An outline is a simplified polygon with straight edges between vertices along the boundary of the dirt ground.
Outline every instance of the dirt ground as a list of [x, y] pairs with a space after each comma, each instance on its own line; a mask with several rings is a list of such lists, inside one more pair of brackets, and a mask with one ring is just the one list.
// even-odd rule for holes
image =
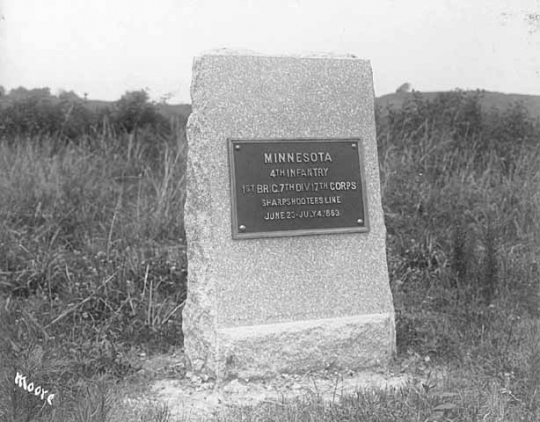
[[403, 386], [411, 380], [411, 376], [398, 367], [382, 372], [367, 371], [359, 372], [349, 371], [345, 373], [327, 370], [298, 375], [283, 374], [276, 378], [260, 380], [236, 379], [218, 384], [212, 380], [206, 380], [197, 375], [185, 370], [181, 353], [157, 356], [144, 360], [140, 371], [133, 377], [126, 381], [127, 393], [123, 400], [125, 407], [137, 408], [151, 403], [155, 406], [166, 404], [172, 416], [171, 421], [201, 419], [223, 411], [230, 406], [254, 405], [264, 402], [279, 402], [285, 398], [313, 395], [329, 400], [336, 400], [342, 395], [352, 393], [360, 389], [371, 388], [393, 388]]

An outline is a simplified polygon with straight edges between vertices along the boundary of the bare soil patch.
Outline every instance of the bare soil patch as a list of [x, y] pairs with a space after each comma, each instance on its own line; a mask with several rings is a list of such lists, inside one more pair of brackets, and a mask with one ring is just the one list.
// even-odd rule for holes
[[273, 379], [234, 379], [218, 383], [214, 380], [204, 378], [185, 370], [182, 352], [171, 355], [160, 355], [145, 360], [137, 374], [124, 382], [125, 393], [123, 402], [126, 407], [139, 408], [150, 404], [156, 406], [167, 405], [173, 420], [190, 420], [194, 418], [202, 419], [221, 413], [230, 407], [251, 406], [266, 402], [280, 403], [281, 401], [313, 395], [331, 401], [359, 390], [373, 388], [377, 389], [398, 388], [410, 381], [412, 377], [398, 370], [378, 371], [350, 371], [342, 372], [330, 369], [302, 374], [283, 374]]

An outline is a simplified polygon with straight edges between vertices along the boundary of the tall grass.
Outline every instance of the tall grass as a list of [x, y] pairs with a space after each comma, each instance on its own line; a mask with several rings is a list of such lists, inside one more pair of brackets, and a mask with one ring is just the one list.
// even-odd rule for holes
[[[137, 370], [135, 356], [142, 352], [165, 351], [182, 344], [181, 311], [185, 295], [185, 274], [183, 214], [186, 143], [182, 125], [171, 122], [173, 136], [140, 130], [137, 134], [116, 134], [106, 128], [99, 137], [85, 136], [75, 143], [49, 136], [17, 139], [0, 143], [0, 288], [2, 298], [0, 310], [0, 347], [2, 351], [1, 375], [8, 383], [0, 387], [13, 392], [11, 403], [20, 395], [28, 401], [34, 399], [24, 391], [13, 387], [16, 370], [22, 372], [35, 383], [41, 382], [56, 390], [58, 401], [69, 402], [80, 377], [93, 377], [99, 374], [123, 376]], [[35, 411], [28, 407], [27, 417]], [[32, 359], [40, 364], [27, 365]], [[43, 404], [39, 400], [33, 404], [38, 407]]]
[[[377, 128], [382, 192], [387, 230], [387, 257], [396, 310], [398, 351], [397, 362], [418, 378], [404, 390], [362, 393], [329, 403], [317, 397], [232, 410], [217, 417], [221, 420], [335, 420], [352, 421], [423, 420], [533, 421], [540, 420], [540, 220], [540, 130], [515, 110], [506, 117], [524, 126], [515, 145], [504, 127], [487, 119], [483, 128], [477, 106], [469, 101], [460, 113], [445, 113], [442, 122], [423, 120], [430, 108], [417, 99], [416, 108], [405, 110], [402, 121], [397, 114]], [[18, 137], [0, 142], [0, 347], [0, 420], [118, 420], [127, 417], [109, 386], [137, 370], [139, 352], [166, 351], [181, 344], [181, 311], [186, 292], [183, 217], [186, 146], [183, 124], [176, 122], [169, 131], [142, 130], [121, 134], [104, 122], [102, 128], [68, 143], [59, 136]], [[13, 385], [16, 370], [57, 392], [61, 406], [43, 407], [43, 402]], [[139, 420], [166, 420], [169, 416], [165, 409], [152, 409], [153, 415], [138, 415]], [[443, 367], [448, 375], [430, 381], [430, 375]], [[436, 106], [446, 107], [447, 98]]]
[[268, 404], [238, 409], [218, 420], [272, 421], [335, 421], [540, 421], [540, 221], [540, 129], [524, 117], [512, 114], [518, 107], [511, 110], [512, 121], [522, 122], [527, 128], [518, 127], [515, 134], [529, 132], [530, 138], [511, 145], [511, 133], [506, 131], [497, 148], [490, 148], [494, 127], [481, 127], [476, 115], [462, 118], [479, 124], [471, 131], [458, 131], [455, 123], [435, 125], [421, 118], [420, 111], [405, 110], [400, 129], [388, 122], [377, 127], [382, 193], [387, 230], [387, 256], [397, 318], [398, 364], [414, 376], [410, 385], [400, 390], [364, 392], [328, 403], [318, 397], [308, 397], [299, 401]]
[[400, 140], [381, 133], [379, 145], [383, 197], [388, 233], [388, 253], [392, 287], [396, 304], [398, 347], [402, 355], [411, 355], [445, 365], [459, 365], [475, 376], [504, 388], [506, 396], [498, 396], [498, 407], [502, 400], [513, 415], [505, 414], [502, 420], [517, 420], [525, 415], [532, 420], [539, 417], [538, 389], [530, 385], [540, 385], [538, 376], [540, 345], [537, 334], [540, 311], [540, 279], [538, 269], [540, 250], [540, 131], [530, 143], [514, 149], [510, 161], [491, 150], [477, 149], [478, 144], [487, 142], [479, 138], [461, 139], [457, 148], [455, 134], [450, 130], [433, 130], [403, 135]]

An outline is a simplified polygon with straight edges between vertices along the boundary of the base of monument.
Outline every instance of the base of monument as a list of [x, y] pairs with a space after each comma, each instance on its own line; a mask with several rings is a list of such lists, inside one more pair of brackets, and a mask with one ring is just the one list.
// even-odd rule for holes
[[387, 366], [395, 352], [395, 331], [394, 314], [388, 313], [334, 318], [219, 329], [217, 333], [218, 353], [216, 357], [218, 378], [224, 379], [236, 377], [243, 378], [271, 377], [284, 373], [302, 373], [327, 369], [344, 370], [354, 370]]

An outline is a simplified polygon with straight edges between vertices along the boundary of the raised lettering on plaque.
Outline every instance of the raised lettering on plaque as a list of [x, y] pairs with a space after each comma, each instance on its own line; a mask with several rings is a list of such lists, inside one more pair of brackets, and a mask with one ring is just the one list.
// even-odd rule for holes
[[232, 234], [233, 239], [355, 232], [364, 232], [368, 230], [368, 220], [362, 160], [362, 142], [358, 139], [310, 139], [288, 140], [252, 140], [228, 139], [231, 186]]

